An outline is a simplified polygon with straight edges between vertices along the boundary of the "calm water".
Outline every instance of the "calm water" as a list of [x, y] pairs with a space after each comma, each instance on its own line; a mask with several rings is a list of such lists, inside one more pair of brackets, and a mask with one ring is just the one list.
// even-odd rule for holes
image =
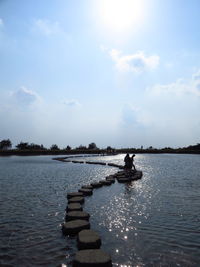
[[[143, 178], [130, 184], [120, 184], [116, 183], [110, 186], [94, 190], [93, 196], [87, 198], [83, 209], [90, 213], [91, 228], [99, 232], [103, 240], [102, 248], [111, 254], [114, 266], [200, 266], [200, 159], [200, 155], [146, 155], [136, 155], [135, 160], [136, 168], [143, 171]], [[83, 185], [102, 178], [117, 171], [117, 169], [111, 167], [81, 164], [64, 163], [51, 160], [52, 156], [14, 157], [0, 158], [0, 266], [70, 266], [76, 251], [76, 239], [62, 236], [61, 227], [65, 213], [67, 192], [76, 190]], [[113, 162], [122, 164], [124, 155], [119, 156], [90, 158], [90, 160]]]

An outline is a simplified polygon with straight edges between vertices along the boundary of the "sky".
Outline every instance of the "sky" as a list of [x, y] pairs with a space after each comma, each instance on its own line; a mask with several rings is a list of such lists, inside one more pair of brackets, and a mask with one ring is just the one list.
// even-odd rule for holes
[[75, 147], [95, 142], [99, 148], [110, 146], [118, 148], [127, 147], [182, 147], [195, 144], [200, 142], [200, 20], [199, 12], [200, 8], [200, 1], [196, 0], [85, 0], [22, 0], [18, 1], [10, 0], [0, 0], [0, 140], [9, 138], [14, 146], [22, 141], [31, 143], [42, 144], [47, 147], [56, 144], [62, 149], [68, 145]]

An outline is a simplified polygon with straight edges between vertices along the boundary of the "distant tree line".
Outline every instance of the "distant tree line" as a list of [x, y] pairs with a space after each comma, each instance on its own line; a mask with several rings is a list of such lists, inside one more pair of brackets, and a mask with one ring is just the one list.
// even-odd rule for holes
[[[24, 142], [21, 141], [21, 142], [14, 147], [18, 150], [48, 150], [47, 148], [42, 145], [44, 144], [39, 145], [39, 144]], [[11, 143], [10, 139], [5, 139], [0, 141], [0, 150], [8, 150], [12, 148], [12, 141]], [[88, 147], [81, 145], [79, 147], [73, 148], [76, 150], [99, 150], [99, 149], [94, 142], [93, 142], [89, 144]], [[57, 144], [52, 144], [49, 149], [50, 150], [65, 150], [69, 151], [72, 150], [71, 146], [68, 145], [64, 148], [63, 149], [59, 148]]]
[[141, 148], [126, 148], [116, 149], [110, 146], [103, 149], [97, 147], [96, 143], [92, 142], [87, 146], [81, 145], [75, 148], [68, 145], [64, 148], [59, 148], [57, 144], [53, 144], [48, 148], [44, 147], [43, 144], [39, 145], [39, 144], [25, 142], [21, 142], [15, 146], [15, 149], [12, 149], [12, 143], [10, 139], [4, 139], [0, 141], [0, 154], [2, 155], [23, 154], [60, 154], [72, 154], [91, 153], [104, 154], [104, 153], [108, 154], [125, 153], [191, 153], [200, 154], [200, 142], [195, 145], [191, 145], [187, 147], [179, 148], [175, 148], [167, 147], [159, 149], [150, 146], [144, 149], [142, 145]]

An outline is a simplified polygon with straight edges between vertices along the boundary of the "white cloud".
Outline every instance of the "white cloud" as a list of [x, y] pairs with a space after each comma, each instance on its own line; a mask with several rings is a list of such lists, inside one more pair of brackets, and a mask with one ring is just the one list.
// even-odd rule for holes
[[148, 70], [152, 70], [156, 68], [159, 64], [160, 59], [158, 55], [156, 55], [146, 56], [144, 52], [142, 51], [140, 51], [134, 54], [124, 55], [123, 56], [122, 52], [116, 49], [113, 49], [109, 51], [109, 54], [114, 62], [115, 62], [115, 66], [118, 71], [123, 72], [141, 73]]
[[179, 79], [176, 81], [170, 84], [163, 85], [159, 85], [159, 84], [147, 89], [147, 92], [153, 93], [155, 95], [165, 95], [178, 96], [191, 94], [190, 95], [200, 96], [200, 70], [195, 73], [192, 76], [188, 81], [182, 80], [184, 79]]
[[81, 106], [81, 105], [78, 100], [74, 99], [70, 99], [72, 100], [65, 100], [63, 103], [68, 106], [71, 107], [76, 107]]
[[20, 89], [13, 92], [11, 92], [11, 96], [14, 100], [15, 102], [16, 100], [17, 104], [22, 105], [29, 105], [39, 100], [40, 100], [40, 98], [35, 92], [30, 90], [23, 86]]
[[48, 36], [60, 33], [64, 33], [60, 25], [57, 21], [53, 22], [49, 20], [45, 19], [36, 19], [34, 22], [33, 26], [33, 30], [35, 31], [39, 31], [42, 34], [46, 36]]

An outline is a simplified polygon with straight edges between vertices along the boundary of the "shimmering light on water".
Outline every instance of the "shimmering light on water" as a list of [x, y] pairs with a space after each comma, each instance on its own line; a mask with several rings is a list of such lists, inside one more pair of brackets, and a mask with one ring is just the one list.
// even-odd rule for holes
[[[94, 194], [86, 199], [84, 209], [91, 214], [90, 222], [93, 229], [99, 232], [102, 238], [102, 248], [112, 254], [113, 266], [197, 266], [200, 261], [199, 251], [200, 229], [199, 205], [200, 201], [200, 156], [196, 155], [136, 155], [135, 162], [138, 169], [142, 170], [144, 174], [142, 179], [128, 184], [120, 184], [116, 183], [110, 186], [94, 190]], [[93, 165], [82, 165], [52, 161], [50, 156], [44, 157], [18, 157], [0, 158], [0, 215], [1, 219], [0, 226], [0, 264], [10, 266], [70, 266], [76, 251], [76, 238], [62, 237], [61, 226], [64, 219], [64, 213], [66, 206], [66, 193], [78, 189], [82, 185], [101, 179], [110, 174], [116, 172], [117, 168]], [[119, 163], [123, 163], [123, 155], [116, 156], [89, 158], [94, 160]]]

